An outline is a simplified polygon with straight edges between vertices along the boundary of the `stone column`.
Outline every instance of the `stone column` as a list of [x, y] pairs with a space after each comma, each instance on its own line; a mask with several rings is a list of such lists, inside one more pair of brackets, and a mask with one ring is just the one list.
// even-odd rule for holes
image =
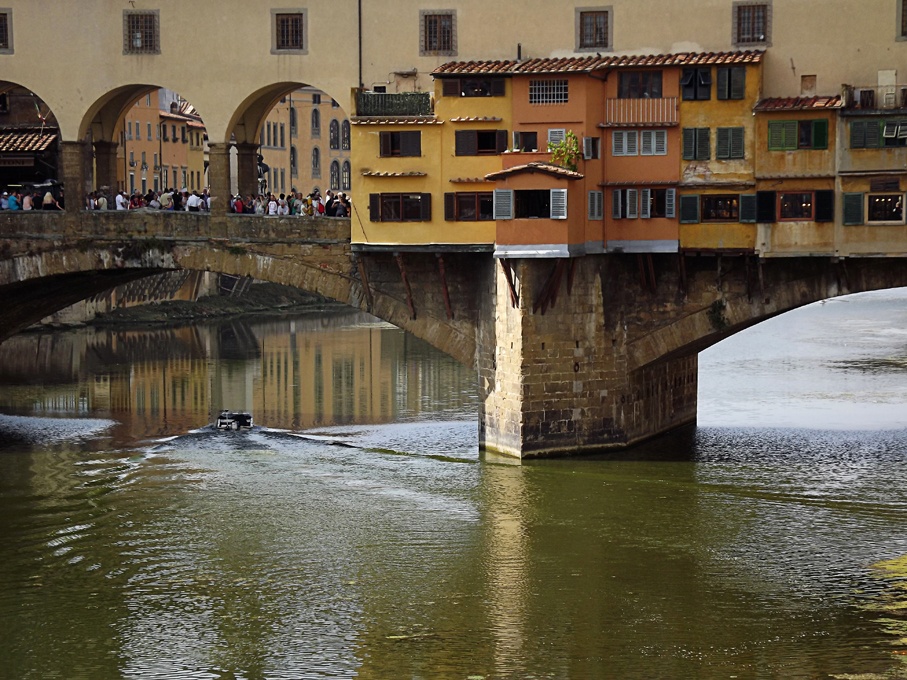
[[88, 190], [86, 185], [85, 158], [86, 144], [82, 141], [61, 141], [62, 179], [64, 183], [65, 208], [66, 212], [78, 212], [84, 209], [85, 201], [85, 196]]
[[236, 143], [237, 156], [238, 191], [244, 198], [250, 194], [257, 194], [259, 190], [258, 177], [258, 161], [257, 159], [259, 148], [257, 144], [249, 143]]
[[483, 449], [521, 458], [570, 454], [610, 447], [623, 447], [696, 420], [697, 355], [667, 359], [634, 370], [628, 356], [630, 334], [646, 323], [629, 320], [647, 305], [627, 269], [616, 283], [610, 280], [607, 303], [601, 279], [601, 268], [605, 255], [564, 260], [557, 275], [557, 260], [541, 259], [510, 260], [514, 294], [500, 261], [496, 263], [495, 290], [479, 321], [477, 359], [481, 406], [479, 438]]
[[117, 190], [117, 152], [119, 147], [118, 143], [114, 142], [101, 140], [94, 142], [95, 172], [95, 184], [92, 188], [97, 189], [106, 186], [113, 192]]
[[209, 166], [208, 171], [209, 175], [210, 195], [213, 199], [211, 211], [212, 214], [225, 214], [229, 212], [230, 190], [229, 143], [209, 143]]

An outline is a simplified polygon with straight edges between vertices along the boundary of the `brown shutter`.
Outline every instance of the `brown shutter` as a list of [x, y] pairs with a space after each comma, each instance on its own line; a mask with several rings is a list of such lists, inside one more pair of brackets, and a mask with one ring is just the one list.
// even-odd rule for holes
[[460, 83], [459, 79], [444, 79], [442, 86], [442, 95], [446, 97], [460, 97]]
[[420, 195], [421, 213], [421, 221], [431, 221], [431, 193], [424, 193]]
[[504, 78], [496, 78], [491, 80], [491, 96], [505, 96], [506, 82]]
[[373, 193], [369, 195], [369, 215], [370, 221], [375, 222], [381, 221], [380, 216], [380, 194]]
[[401, 156], [421, 156], [421, 132], [419, 131], [400, 132], [401, 145]]
[[391, 155], [391, 133], [387, 132], [380, 132], [379, 135], [379, 148], [380, 146], [379, 155], [382, 157], [387, 157]]
[[508, 130], [496, 130], [496, 153], [502, 153], [507, 150], [508, 146]]
[[477, 133], [473, 130], [459, 130], [455, 132], [455, 155], [460, 156], [473, 156], [477, 155]]
[[452, 221], [456, 220], [455, 209], [455, 200], [456, 198], [455, 193], [449, 192], [444, 194], [445, 206], [445, 221]]

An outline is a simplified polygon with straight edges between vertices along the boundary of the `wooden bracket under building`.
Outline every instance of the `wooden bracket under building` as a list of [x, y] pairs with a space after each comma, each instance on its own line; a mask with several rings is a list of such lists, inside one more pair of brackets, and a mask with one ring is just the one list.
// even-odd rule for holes
[[519, 295], [515, 289], [511, 265], [507, 259], [503, 258], [500, 261], [508, 286], [511, 304], [515, 309], [519, 304]]
[[442, 292], [448, 321], [449, 320], [453, 320], [453, 315], [450, 300], [445, 267], [443, 256], [438, 253], [436, 255], [442, 287]]
[[396, 252], [394, 256], [401, 274], [402, 281], [404, 285], [406, 293], [407, 302], [412, 320], [416, 320], [416, 314], [410, 286], [402, 254]]
[[640, 285], [645, 289], [651, 292], [656, 292], [657, 284], [654, 265], [654, 261], [651, 253], [638, 253], [637, 257], [640, 279]]
[[561, 280], [565, 271], [568, 270], [568, 260], [564, 259], [558, 259], [533, 306], [533, 314], [540, 309], [543, 316], [549, 307], [555, 304], [559, 290]]
[[361, 281], [362, 288], [366, 299], [367, 311], [371, 312], [373, 308], [373, 301], [367, 274], [363, 257], [361, 255], [357, 255], [356, 257], [358, 269]]

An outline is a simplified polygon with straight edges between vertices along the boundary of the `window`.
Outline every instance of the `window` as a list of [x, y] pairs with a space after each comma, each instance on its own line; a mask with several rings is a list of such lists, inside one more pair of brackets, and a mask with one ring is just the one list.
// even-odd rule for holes
[[504, 78], [465, 78], [463, 79], [444, 79], [442, 85], [442, 95], [446, 97], [477, 97], [504, 96], [506, 87]]
[[771, 2], [751, 2], [747, 0], [745, 1], [734, 2], [733, 7], [732, 25], [733, 29], [732, 41], [735, 46], [758, 45], [770, 45], [771, 11]]
[[331, 150], [340, 150], [340, 128], [339, 123], [336, 119], [332, 119], [329, 126], [329, 145]]
[[340, 186], [340, 166], [339, 162], [335, 160], [331, 163], [330, 170], [330, 183], [331, 189], [339, 190]]
[[489, 221], [494, 219], [493, 201], [493, 192], [467, 192], [445, 193], [445, 220], [452, 221]]
[[332, 97], [331, 104], [332, 108], [339, 108], [340, 106], [338, 102], [334, 99]]
[[370, 220], [375, 222], [431, 221], [431, 194], [425, 193], [406, 194], [400, 193], [384, 193], [382, 194], [369, 194], [369, 208]]
[[13, 54], [12, 28], [12, 11], [8, 9], [0, 10], [0, 54]]
[[588, 191], [588, 211], [587, 216], [589, 220], [603, 220], [603, 191]]
[[717, 98], [720, 100], [740, 100], [744, 98], [745, 94], [745, 85], [746, 67], [722, 67], [717, 69]]
[[280, 148], [286, 148], [285, 139], [285, 124], [281, 122], [279, 127], [280, 133]]
[[421, 132], [417, 131], [408, 131], [406, 132], [383, 132], [379, 133], [379, 155], [382, 157], [399, 156], [421, 156]]
[[176, 129], [176, 125], [172, 123], [171, 128], [172, 136], [172, 140], [175, 144], [178, 140]]
[[635, 219], [639, 217], [639, 189], [617, 189], [612, 192], [612, 219]]
[[716, 128], [716, 159], [744, 159], [744, 127], [735, 127], [733, 128]]
[[891, 223], [904, 224], [904, 194], [896, 193], [898, 194], [869, 194], [867, 197], [867, 203], [866, 220], [870, 223]]
[[565, 141], [566, 137], [566, 128], [549, 128], [547, 132], [547, 142], [549, 146], [559, 144]]
[[457, 52], [456, 29], [456, 10], [420, 10], [420, 56], [455, 56]]
[[313, 178], [320, 178], [321, 176], [320, 151], [318, 147], [314, 147], [312, 151], [311, 172]]
[[616, 130], [612, 132], [612, 156], [634, 156], [638, 155], [638, 131], [634, 130]]
[[162, 136], [163, 141], [169, 141], [167, 125], [165, 124], [161, 124], [161, 128]]
[[307, 23], [304, 10], [293, 11], [272, 9], [272, 54], [281, 53], [305, 53], [307, 49]]
[[272, 122], [266, 122], [266, 146], [271, 147], [272, 145]]
[[132, 121], [127, 121], [127, 125], [126, 132], [125, 136], [126, 140], [131, 140], [133, 136], [132, 127]]
[[317, 109], [313, 109], [311, 113], [311, 134], [313, 138], [320, 138], [320, 111]]
[[344, 120], [341, 126], [341, 149], [346, 150], [350, 150], [351, 146], [351, 132], [350, 123], [348, 120]]
[[735, 194], [728, 195], [701, 195], [701, 211], [700, 213], [702, 222], [735, 222], [739, 221], [739, 195]]
[[768, 126], [768, 150], [828, 149], [828, 121], [824, 119], [817, 120], [783, 121], [769, 121]]
[[813, 194], [810, 192], [799, 192], [797, 193], [779, 193], [778, 204], [778, 220], [812, 220], [813, 214]]
[[350, 161], [344, 161], [341, 172], [341, 188], [344, 190], [350, 190], [351, 186], [351, 165]]
[[899, 29], [897, 38], [902, 40], [907, 39], [907, 0], [898, 0], [898, 25]]
[[297, 111], [295, 107], [291, 106], [289, 110], [289, 124], [291, 138], [297, 136]]
[[148, 141], [153, 141], [152, 125], [149, 121], [147, 124], [147, 137]]
[[687, 68], [683, 70], [680, 83], [682, 87], [682, 100], [709, 100], [711, 97], [711, 87], [712, 81], [710, 68]]
[[629, 98], [633, 99], [640, 98], [662, 98], [662, 71], [629, 71], [620, 73], [618, 88], [618, 98], [624, 99]]
[[312, 104], [315, 105], [320, 105], [321, 103], [321, 94], [319, 93], [315, 93], [317, 94], [312, 94]]
[[711, 156], [710, 149], [710, 128], [683, 128], [682, 133], [682, 156], [683, 160], [709, 160]]
[[496, 220], [511, 219], [567, 219], [567, 189], [540, 189], [538, 190], [494, 190], [494, 212]]
[[675, 218], [676, 188], [634, 188], [633, 189], [613, 190], [612, 195], [612, 218], [616, 219], [655, 218]]
[[600, 157], [601, 139], [598, 137], [583, 137], [583, 158], [586, 160], [598, 159]]
[[506, 150], [508, 138], [507, 130], [457, 130], [455, 134], [455, 155], [460, 156], [491, 155], [499, 154]]
[[295, 146], [291, 146], [290, 151], [290, 170], [291, 178], [294, 178], [298, 176], [298, 167], [297, 150]]
[[123, 54], [160, 54], [159, 33], [159, 13], [155, 11], [140, 11], [124, 10], [123, 17], [124, 34], [123, 39]]
[[576, 13], [576, 51], [610, 50], [611, 45], [610, 22], [610, 8], [594, 9], [577, 8]]
[[183, 144], [187, 143], [187, 129], [185, 126], [181, 126], [181, 140]]
[[640, 133], [640, 155], [667, 155], [667, 130], [642, 130]]
[[538, 150], [537, 132], [529, 131], [513, 131], [513, 149], [517, 150], [530, 152]]
[[536, 79], [530, 80], [529, 89], [529, 104], [543, 104], [564, 103], [568, 103], [568, 81], [565, 79]]

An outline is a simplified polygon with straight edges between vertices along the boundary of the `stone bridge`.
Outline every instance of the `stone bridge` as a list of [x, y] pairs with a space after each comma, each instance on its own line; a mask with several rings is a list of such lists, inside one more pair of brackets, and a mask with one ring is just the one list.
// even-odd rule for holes
[[0, 213], [0, 290], [3, 301], [1, 341], [54, 311], [128, 281], [174, 269], [213, 271], [297, 287], [366, 311], [409, 332], [476, 369], [481, 400], [480, 443], [487, 449], [519, 457], [565, 454], [611, 447], [624, 447], [696, 420], [697, 352], [735, 332], [799, 306], [838, 295], [907, 285], [907, 262], [900, 258], [760, 258], [752, 256], [636, 255], [600, 255], [558, 260], [495, 260], [489, 251], [455, 252], [441, 250], [356, 251], [350, 244], [350, 220], [152, 212], [109, 212]]

